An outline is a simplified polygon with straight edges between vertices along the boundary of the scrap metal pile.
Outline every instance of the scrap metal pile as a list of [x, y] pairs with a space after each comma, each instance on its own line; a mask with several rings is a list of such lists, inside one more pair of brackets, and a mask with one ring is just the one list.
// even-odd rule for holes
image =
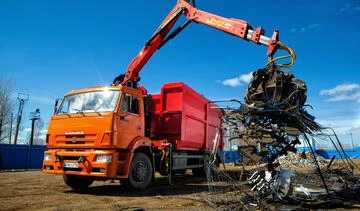
[[[235, 100], [241, 104], [239, 108], [230, 108], [223, 110], [223, 127], [230, 136], [227, 141], [238, 140], [242, 141], [238, 148], [238, 152], [243, 158], [243, 169], [238, 171], [228, 171], [224, 164], [225, 173], [216, 164], [216, 148], [214, 148], [213, 155], [209, 162], [209, 169], [207, 173], [209, 188], [213, 197], [212, 202], [223, 204], [236, 204], [242, 209], [263, 208], [268, 206], [267, 201], [269, 197], [276, 201], [287, 201], [290, 195], [296, 193], [290, 181], [294, 175], [293, 171], [282, 169], [286, 167], [300, 166], [306, 162], [310, 162], [312, 168], [317, 168], [319, 175], [316, 175], [319, 184], [323, 186], [328, 194], [327, 181], [320, 169], [329, 164], [315, 155], [310, 143], [310, 136], [315, 136], [324, 130], [305, 109], [305, 104], [307, 96], [307, 88], [304, 81], [294, 76], [291, 71], [281, 71], [278, 65], [272, 63], [265, 68], [255, 71], [244, 96], [245, 103]], [[294, 160], [294, 157], [302, 157], [297, 152], [296, 145], [300, 143], [300, 136], [311, 149], [309, 153], [301, 155], [307, 157], [309, 161]], [[245, 173], [245, 167], [250, 165], [257, 166], [254, 170]], [[297, 190], [303, 193], [309, 193], [300, 185]], [[218, 144], [214, 140], [214, 145]], [[241, 180], [246, 177], [245, 181]]]
[[230, 109], [225, 111], [224, 118], [224, 127], [232, 132], [230, 139], [240, 139], [244, 141], [245, 145], [239, 147], [240, 153], [253, 162], [257, 163], [262, 160], [267, 160], [267, 166], [269, 171], [273, 171], [279, 164], [275, 161], [279, 156], [287, 154], [287, 152], [296, 152], [295, 146], [300, 143], [299, 136], [305, 133], [312, 134], [321, 131], [321, 126], [314, 121], [314, 117], [307, 113], [304, 107], [306, 99], [307, 88], [305, 82], [300, 79], [295, 77], [290, 71], [280, 71], [279, 67], [275, 65], [271, 65], [266, 68], [260, 69], [253, 73], [252, 79], [245, 94], [245, 104], [241, 104], [240, 109]]

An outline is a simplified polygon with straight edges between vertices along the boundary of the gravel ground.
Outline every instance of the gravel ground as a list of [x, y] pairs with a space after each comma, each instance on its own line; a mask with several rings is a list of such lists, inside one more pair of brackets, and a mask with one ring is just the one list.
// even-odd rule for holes
[[[191, 171], [189, 171], [184, 175], [176, 176], [173, 186], [168, 183], [168, 178], [156, 174], [156, 180], [148, 189], [140, 191], [130, 191], [121, 186], [118, 181], [95, 181], [86, 191], [80, 192], [74, 191], [64, 183], [61, 175], [45, 174], [38, 170], [32, 171], [4, 171], [0, 172], [0, 210], [111, 210], [214, 210], [213, 205], [209, 200], [209, 190], [206, 179], [192, 176]], [[304, 208], [299, 210], [331, 209], [335, 210], [360, 209], [360, 184], [352, 189], [341, 191], [328, 197], [315, 201], [306, 200], [294, 207], [290, 204], [273, 204], [268, 208], [271, 210], [290, 210]], [[296, 172], [296, 183], [300, 182], [309, 183], [315, 179], [319, 181], [319, 177], [313, 169], [311, 174], [303, 169]], [[335, 180], [330, 189], [343, 188], [344, 184]], [[226, 206], [216, 207], [216, 210], [227, 210]], [[231, 205], [230, 210], [237, 210]], [[229, 168], [239, 168], [237, 165]], [[321, 186], [320, 182], [314, 184]], [[356, 162], [360, 165], [360, 159]]]
[[23, 172], [0, 172], [0, 210], [103, 210], [155, 210], [162, 209], [164, 210], [201, 208], [208, 209], [212, 208], [205, 203], [199, 200], [199, 196], [208, 192], [208, 188], [205, 179], [197, 178], [190, 175], [181, 176], [177, 178], [173, 185], [169, 185], [167, 181], [167, 177], [158, 177], [155, 184], [146, 190], [142, 191], [129, 191], [124, 189], [117, 181], [113, 182], [109, 181], [95, 181], [86, 192], [76, 192], [63, 183], [62, 175], [55, 175], [45, 174], [40, 171], [25, 171]]

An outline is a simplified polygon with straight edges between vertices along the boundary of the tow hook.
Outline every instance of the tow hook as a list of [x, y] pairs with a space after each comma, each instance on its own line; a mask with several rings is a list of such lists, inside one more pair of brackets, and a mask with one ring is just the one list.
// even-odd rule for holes
[[78, 160], [77, 162], [80, 163], [82, 163], [86, 161], [87, 160], [85, 156], [81, 155]]
[[61, 162], [62, 158], [62, 157], [56, 154], [55, 155], [55, 163], [60, 162]]

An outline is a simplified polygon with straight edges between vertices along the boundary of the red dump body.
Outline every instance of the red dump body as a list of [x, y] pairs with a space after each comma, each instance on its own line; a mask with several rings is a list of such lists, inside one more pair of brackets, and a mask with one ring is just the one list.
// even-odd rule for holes
[[[160, 94], [155, 94], [151, 95], [150, 106], [151, 117], [150, 138], [153, 140], [157, 140], [166, 139], [170, 144], [171, 142], [174, 151], [190, 150], [193, 151], [209, 151], [214, 142], [217, 131], [219, 133], [220, 141], [222, 140], [221, 134], [221, 110], [215, 105], [194, 90], [183, 83], [179, 82], [174, 83], [168, 83], [163, 86]], [[217, 143], [217, 147], [222, 146], [222, 143]]]

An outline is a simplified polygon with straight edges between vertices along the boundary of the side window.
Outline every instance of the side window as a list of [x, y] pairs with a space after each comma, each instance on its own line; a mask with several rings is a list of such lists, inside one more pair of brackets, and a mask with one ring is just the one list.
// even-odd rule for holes
[[139, 103], [137, 98], [135, 97], [131, 97], [130, 109], [130, 113], [139, 114], [138, 103]]
[[126, 112], [132, 113], [135, 114], [139, 114], [139, 100], [135, 97], [130, 96], [126, 94], [124, 94], [122, 98], [121, 111]]
[[127, 94], [123, 94], [122, 98], [121, 111], [126, 112], [130, 111], [128, 109], [128, 100], [129, 96]]

